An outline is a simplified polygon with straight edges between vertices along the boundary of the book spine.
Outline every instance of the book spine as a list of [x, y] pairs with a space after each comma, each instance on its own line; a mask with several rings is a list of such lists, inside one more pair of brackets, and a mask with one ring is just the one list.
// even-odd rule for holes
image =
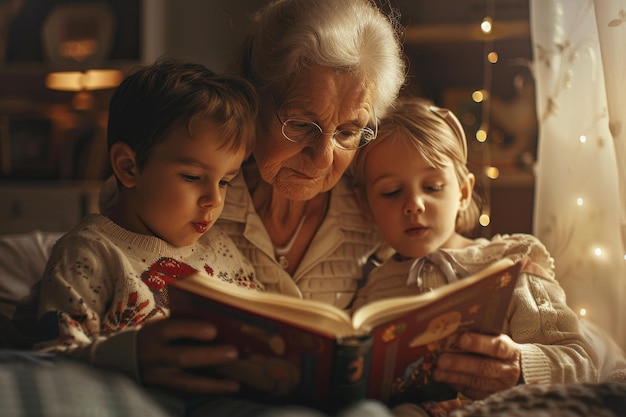
[[365, 399], [367, 395], [368, 382], [371, 366], [371, 358], [372, 336], [362, 336], [343, 339], [338, 339], [335, 346], [331, 379], [329, 408], [328, 411], [334, 413], [358, 401]]

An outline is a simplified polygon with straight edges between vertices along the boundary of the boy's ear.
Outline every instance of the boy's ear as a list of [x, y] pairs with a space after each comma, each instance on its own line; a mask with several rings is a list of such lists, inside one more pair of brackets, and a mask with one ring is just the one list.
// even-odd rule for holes
[[361, 188], [355, 188], [354, 192], [355, 198], [360, 209], [366, 219], [371, 222], [375, 222], [368, 203], [367, 202], [367, 197], [365, 191]]
[[136, 181], [139, 171], [136, 163], [135, 152], [125, 143], [121, 142], [112, 143], [109, 153], [112, 169], [119, 182], [126, 188], [132, 188], [136, 185]]
[[460, 210], [464, 210], [468, 208], [472, 200], [472, 196], [475, 183], [475, 176], [471, 173], [469, 173], [465, 182], [461, 187], [461, 191]]

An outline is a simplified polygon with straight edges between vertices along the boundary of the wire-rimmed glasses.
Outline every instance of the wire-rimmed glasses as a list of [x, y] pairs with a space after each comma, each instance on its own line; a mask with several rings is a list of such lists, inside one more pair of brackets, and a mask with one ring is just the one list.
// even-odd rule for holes
[[338, 129], [331, 133], [323, 132], [322, 128], [316, 123], [306, 119], [292, 118], [283, 121], [278, 113], [276, 105], [272, 96], [272, 102], [275, 114], [282, 126], [281, 130], [284, 138], [291, 142], [301, 144], [314, 142], [324, 135], [330, 135], [333, 145], [342, 150], [355, 150], [365, 145], [376, 138], [378, 129], [377, 122], [373, 130], [370, 126], [359, 129], [352, 130], [348, 129]]

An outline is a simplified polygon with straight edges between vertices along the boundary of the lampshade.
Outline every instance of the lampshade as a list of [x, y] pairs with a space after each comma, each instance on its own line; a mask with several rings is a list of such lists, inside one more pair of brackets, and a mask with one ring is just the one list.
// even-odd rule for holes
[[45, 83], [46, 87], [54, 90], [67, 91], [88, 91], [111, 88], [115, 88], [120, 82], [123, 76], [122, 71], [114, 69], [92, 69], [84, 72], [78, 71], [72, 71], [54, 72], [50, 73], [46, 76]]

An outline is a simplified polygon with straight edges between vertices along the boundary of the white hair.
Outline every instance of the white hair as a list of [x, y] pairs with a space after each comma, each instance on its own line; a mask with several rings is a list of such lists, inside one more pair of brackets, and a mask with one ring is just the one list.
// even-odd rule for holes
[[243, 63], [243, 72], [260, 92], [274, 86], [288, 85], [303, 69], [315, 66], [321, 66], [340, 71], [353, 72], [362, 78], [363, 82], [373, 86], [375, 92], [373, 106], [376, 117], [382, 117], [395, 100], [405, 80], [405, 63], [400, 40], [399, 14], [386, 15], [371, 0], [275, 0], [255, 14], [256, 29], [249, 39]]

